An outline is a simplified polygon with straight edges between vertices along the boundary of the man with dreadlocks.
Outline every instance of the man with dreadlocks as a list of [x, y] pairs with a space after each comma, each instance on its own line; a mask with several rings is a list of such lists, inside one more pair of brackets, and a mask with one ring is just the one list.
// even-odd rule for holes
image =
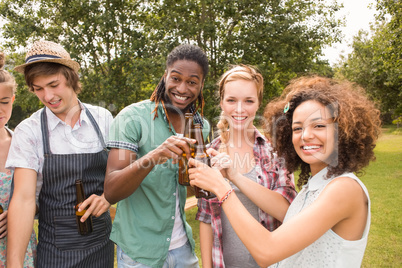
[[[157, 86], [150, 99], [128, 106], [117, 115], [111, 127], [108, 145], [110, 149], [105, 180], [105, 198], [113, 204], [119, 201], [110, 239], [117, 244], [117, 253], [118, 267], [199, 267], [197, 258], [194, 253], [194, 243], [191, 228], [186, 221], [184, 210], [186, 198], [186, 187], [178, 184], [178, 160], [184, 150], [189, 155], [189, 142], [196, 142], [185, 138], [178, 134], [184, 131], [184, 112], [193, 112], [196, 123], [203, 123], [204, 138], [209, 134], [209, 123], [202, 119], [203, 103], [202, 89], [208, 70], [208, 61], [206, 55], [199, 47], [192, 45], [181, 45], [173, 49], [167, 58], [165, 73]], [[202, 115], [196, 112], [199, 107]]]

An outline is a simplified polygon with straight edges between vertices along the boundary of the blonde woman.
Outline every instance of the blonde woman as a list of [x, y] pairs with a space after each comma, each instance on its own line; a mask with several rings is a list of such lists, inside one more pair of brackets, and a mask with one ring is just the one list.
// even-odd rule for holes
[[[263, 89], [263, 77], [254, 67], [243, 65], [236, 65], [223, 74], [219, 81], [220, 106], [222, 110], [221, 119], [217, 126], [220, 131], [220, 136], [213, 140], [209, 147], [219, 151], [222, 160], [229, 159], [234, 167], [236, 175], [223, 173], [230, 183], [240, 200], [254, 218], [260, 222], [264, 227], [272, 231], [280, 225], [290, 203], [296, 195], [293, 182], [293, 176], [288, 173], [286, 169], [280, 166], [278, 159], [271, 154], [272, 149], [270, 144], [257, 129], [253, 123], [258, 109], [262, 101]], [[218, 198], [208, 200], [204, 199], [199, 200], [197, 218], [200, 222], [200, 237], [202, 260], [203, 267], [259, 267], [231, 227], [230, 223], [221, 207]], [[267, 204], [273, 204], [277, 208], [274, 212]]]

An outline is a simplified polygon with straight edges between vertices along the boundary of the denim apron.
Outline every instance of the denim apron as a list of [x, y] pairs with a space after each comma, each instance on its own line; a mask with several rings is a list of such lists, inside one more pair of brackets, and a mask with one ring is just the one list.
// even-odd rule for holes
[[98, 217], [93, 217], [93, 232], [88, 235], [79, 235], [75, 215], [76, 194], [75, 181], [82, 178], [85, 194], [87, 198], [93, 194], [99, 195], [103, 193], [104, 180], [108, 155], [103, 137], [98, 125], [89, 111], [85, 109], [86, 113], [97, 133], [98, 137], [105, 149], [97, 153], [67, 154], [52, 154], [50, 150], [47, 119], [45, 111], [46, 106], [41, 113], [41, 125], [44, 151], [43, 184], [39, 196], [39, 231], [37, 253], [37, 267], [42, 268], [84, 267], [89, 268], [112, 268], [114, 264], [114, 245], [109, 239], [111, 228], [111, 219], [109, 211]]

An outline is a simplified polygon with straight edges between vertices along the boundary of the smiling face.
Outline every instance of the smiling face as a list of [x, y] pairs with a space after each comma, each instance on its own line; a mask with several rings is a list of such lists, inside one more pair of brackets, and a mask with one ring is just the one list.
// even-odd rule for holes
[[165, 87], [166, 89], [164, 98], [166, 102], [172, 105], [183, 112], [186, 112], [191, 104], [197, 99], [200, 93], [203, 86], [203, 80], [204, 78], [202, 69], [200, 65], [193, 61], [185, 60], [177, 60], [170, 66], [167, 69], [164, 76], [165, 78]]
[[292, 141], [296, 152], [304, 162], [310, 165], [311, 174], [314, 175], [334, 161], [333, 157], [334, 157], [333, 153], [335, 149], [336, 138], [335, 135], [335, 124], [330, 113], [329, 109], [317, 101], [310, 100], [302, 103], [296, 108], [293, 114], [292, 127]]
[[12, 109], [12, 104], [14, 100], [15, 97], [12, 90], [9, 85], [1, 84], [0, 82], [0, 127], [2, 130], [10, 118], [11, 117]]
[[259, 105], [257, 90], [256, 84], [252, 81], [242, 80], [235, 80], [225, 84], [224, 89], [224, 94], [220, 104], [222, 110], [227, 117], [230, 126], [236, 129], [248, 129], [253, 128], [253, 121], [257, 112]]
[[44, 75], [34, 78], [32, 85], [35, 94], [44, 105], [48, 108], [59, 118], [64, 121], [65, 121], [68, 114], [71, 109], [78, 104], [77, 94], [74, 91], [72, 87], [66, 85], [66, 78], [61, 74], [53, 74], [55, 75], [42, 76]]

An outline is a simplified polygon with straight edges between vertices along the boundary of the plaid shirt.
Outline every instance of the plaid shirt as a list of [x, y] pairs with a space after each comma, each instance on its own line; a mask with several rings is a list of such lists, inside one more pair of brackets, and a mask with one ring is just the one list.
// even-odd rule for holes
[[[291, 203], [297, 194], [295, 190], [293, 174], [290, 175], [291, 180], [290, 182], [287, 176], [287, 171], [284, 167], [280, 165], [279, 160], [276, 155], [272, 158], [271, 154], [272, 148], [270, 143], [262, 135], [256, 128], [255, 131], [255, 139], [253, 148], [256, 166], [256, 171], [258, 175], [257, 182], [261, 185], [271, 190], [279, 193]], [[217, 198], [207, 200], [205, 199], [198, 199], [198, 211], [195, 219], [211, 225], [213, 232], [213, 242], [212, 255], [213, 267], [225, 268], [225, 265], [223, 259], [222, 240], [221, 208]], [[271, 231], [280, 226], [281, 222], [270, 216], [258, 207], [259, 222], [266, 228]], [[217, 150], [221, 143], [220, 136], [211, 142], [210, 147]]]

